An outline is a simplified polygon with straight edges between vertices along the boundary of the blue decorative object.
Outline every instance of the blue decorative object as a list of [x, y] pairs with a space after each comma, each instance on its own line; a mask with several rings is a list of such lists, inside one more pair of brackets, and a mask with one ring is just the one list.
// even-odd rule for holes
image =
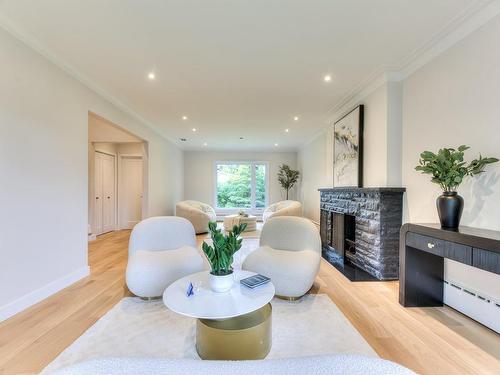
[[192, 283], [190, 282], [188, 285], [186, 293], [187, 297], [189, 297], [193, 295], [194, 295], [194, 287]]

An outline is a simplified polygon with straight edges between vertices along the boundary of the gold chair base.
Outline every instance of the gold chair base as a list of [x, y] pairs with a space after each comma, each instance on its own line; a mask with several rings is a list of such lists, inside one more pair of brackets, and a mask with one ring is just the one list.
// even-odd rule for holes
[[155, 297], [138, 297], [142, 300], [147, 301], [151, 301], [158, 300], [162, 298], [162, 296], [159, 296]]
[[272, 341], [272, 308], [270, 303], [260, 309], [248, 314], [224, 320], [197, 319], [196, 348], [199, 355], [202, 359], [213, 360], [252, 360], [265, 358], [271, 349]]
[[283, 296], [275, 295], [276, 298], [288, 301], [296, 301], [300, 300], [303, 296], [302, 294], [302, 296], [294, 297]]

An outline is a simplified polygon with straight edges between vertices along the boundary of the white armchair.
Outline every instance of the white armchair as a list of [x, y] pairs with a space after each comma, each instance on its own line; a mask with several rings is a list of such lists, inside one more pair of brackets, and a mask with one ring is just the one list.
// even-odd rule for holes
[[283, 216], [302, 216], [302, 205], [300, 202], [291, 200], [284, 200], [286, 201], [281, 201], [273, 204], [267, 207], [263, 212], [262, 219], [264, 223], [272, 217]]
[[126, 271], [126, 284], [132, 293], [143, 298], [154, 298], [162, 295], [167, 286], [178, 279], [193, 273], [199, 272], [204, 269], [204, 260], [196, 248], [196, 240], [194, 228], [188, 220], [178, 217], [166, 216], [164, 217], [153, 217], [143, 220], [134, 227], [130, 236], [128, 264]]
[[190, 221], [193, 225], [195, 229], [196, 234], [208, 232], [208, 221], [216, 221], [216, 214], [214, 210], [210, 205], [200, 202], [192, 200], [188, 200], [177, 203], [176, 208], [176, 216], [185, 218]]
[[267, 221], [262, 230], [260, 241], [260, 247], [249, 255], [243, 262], [242, 269], [252, 271], [270, 277], [275, 287], [277, 296], [286, 298], [295, 299], [304, 295], [312, 286], [319, 270], [321, 258], [321, 241], [318, 229], [309, 219], [297, 217], [276, 217]]

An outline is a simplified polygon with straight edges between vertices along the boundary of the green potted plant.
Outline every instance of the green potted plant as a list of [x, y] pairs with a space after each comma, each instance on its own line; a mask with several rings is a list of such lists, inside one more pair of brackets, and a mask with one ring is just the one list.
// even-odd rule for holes
[[215, 292], [226, 292], [230, 290], [234, 282], [234, 279], [232, 266], [234, 254], [241, 248], [242, 240], [239, 236], [246, 228], [247, 224], [243, 223], [239, 225], [235, 225], [231, 231], [226, 235], [218, 228], [216, 222], [209, 222], [208, 226], [211, 236], [212, 246], [203, 241], [202, 249], [210, 264], [211, 270], [209, 280], [211, 289]]
[[458, 149], [448, 148], [442, 148], [436, 154], [430, 151], [424, 151], [420, 155], [419, 165], [415, 167], [415, 170], [432, 175], [431, 181], [439, 185], [444, 193], [436, 199], [436, 204], [442, 228], [457, 229], [459, 225], [464, 203], [463, 198], [457, 194], [457, 189], [467, 175], [472, 177], [483, 172], [486, 165], [500, 161], [497, 158], [483, 157], [480, 154], [478, 159], [475, 159], [468, 163], [464, 161], [464, 153], [469, 147], [461, 144]]
[[300, 175], [300, 172], [296, 170], [292, 170], [288, 165], [282, 164], [284, 165], [280, 165], [278, 173], [278, 180], [281, 186], [286, 192], [286, 200], [290, 199], [289, 198], [289, 191], [295, 184], [297, 182]]

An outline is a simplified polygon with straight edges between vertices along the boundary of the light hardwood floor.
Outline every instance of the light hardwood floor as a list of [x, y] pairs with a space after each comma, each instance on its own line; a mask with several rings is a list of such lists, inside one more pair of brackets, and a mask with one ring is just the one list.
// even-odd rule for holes
[[[500, 336], [450, 308], [403, 308], [397, 303], [398, 282], [372, 282], [354, 283], [350, 282], [326, 262], [322, 262], [320, 272], [311, 293], [327, 293], [381, 357], [400, 363], [421, 374], [500, 374]], [[0, 324], [0, 374], [30, 374], [37, 373], [93, 324], [124, 296], [129, 295], [124, 283], [124, 272], [126, 265], [129, 231], [120, 231], [101, 236], [89, 245], [89, 263], [91, 267], [91, 275], [31, 308]], [[256, 247], [259, 240], [244, 238], [245, 250]], [[199, 244], [205, 236], [199, 236]]]

